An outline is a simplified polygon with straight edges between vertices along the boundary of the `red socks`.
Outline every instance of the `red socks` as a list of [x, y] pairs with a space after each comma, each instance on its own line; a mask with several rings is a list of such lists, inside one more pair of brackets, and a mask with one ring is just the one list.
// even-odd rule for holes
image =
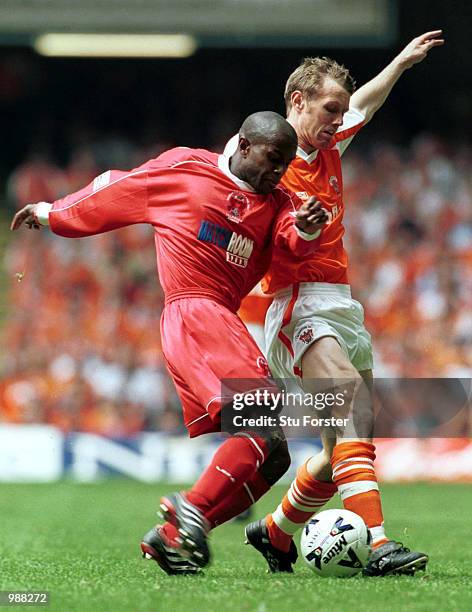
[[[267, 456], [268, 452], [265, 441], [259, 438], [254, 438], [247, 434], [243, 434], [227, 439], [216, 452], [210, 464], [196, 483], [186, 494], [188, 501], [197, 507], [205, 516], [213, 509], [211, 521], [223, 522], [215, 512], [219, 504], [229, 506], [229, 499], [233, 498], [234, 504], [234, 496], [254, 475]], [[225, 508], [226, 515], [230, 508]], [[248, 497], [247, 491], [244, 497]]]
[[256, 471], [253, 476], [236, 491], [230, 496], [222, 500], [216, 507], [212, 508], [205, 514], [205, 518], [210, 522], [212, 528], [222, 524], [230, 519], [235, 517], [248, 508], [264, 495], [271, 487], [262, 476]]

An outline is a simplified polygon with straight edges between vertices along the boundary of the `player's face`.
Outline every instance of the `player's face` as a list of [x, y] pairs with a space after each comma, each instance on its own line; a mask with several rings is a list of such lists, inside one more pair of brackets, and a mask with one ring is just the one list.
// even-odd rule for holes
[[326, 78], [316, 96], [309, 98], [302, 97], [302, 103], [297, 119], [297, 132], [300, 146], [308, 152], [314, 149], [324, 149], [329, 148], [332, 138], [343, 122], [344, 113], [349, 109], [350, 94], [336, 81]]
[[277, 185], [286, 171], [289, 165], [296, 155], [296, 144], [291, 141], [275, 141], [267, 143], [252, 144], [248, 145], [245, 168], [245, 180], [254, 188], [257, 193], [267, 194], [274, 190]]

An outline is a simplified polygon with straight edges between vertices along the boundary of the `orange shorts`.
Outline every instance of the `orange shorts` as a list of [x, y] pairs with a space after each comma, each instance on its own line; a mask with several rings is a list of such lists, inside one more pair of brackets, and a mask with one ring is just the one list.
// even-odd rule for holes
[[[176, 299], [165, 306], [161, 320], [162, 348], [169, 371], [173, 379], [182, 404], [184, 421], [191, 438], [206, 433], [220, 431], [221, 422], [220, 413], [222, 407], [231, 402], [233, 393], [242, 393], [259, 389], [267, 389], [274, 392], [279, 391], [270, 376], [266, 360], [245, 326], [238, 316], [222, 305], [213, 300], [201, 297]], [[221, 380], [225, 380], [224, 390]]]

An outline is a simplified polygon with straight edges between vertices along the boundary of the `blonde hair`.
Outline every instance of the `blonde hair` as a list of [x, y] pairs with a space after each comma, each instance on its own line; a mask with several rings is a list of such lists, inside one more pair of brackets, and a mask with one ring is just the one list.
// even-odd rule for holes
[[287, 113], [291, 110], [291, 96], [294, 91], [299, 91], [303, 94], [309, 97], [315, 96], [320, 88], [325, 78], [331, 78], [345, 88], [350, 95], [355, 91], [355, 82], [346, 67], [327, 57], [308, 57], [303, 60], [299, 67], [295, 69], [289, 77], [286, 84], [284, 95]]

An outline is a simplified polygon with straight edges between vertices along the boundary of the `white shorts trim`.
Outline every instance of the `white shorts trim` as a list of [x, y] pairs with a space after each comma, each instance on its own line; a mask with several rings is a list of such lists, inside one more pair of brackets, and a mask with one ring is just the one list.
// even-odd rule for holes
[[[350, 285], [344, 284], [322, 283], [313, 283], [303, 282], [298, 284], [298, 297], [311, 296], [318, 297], [322, 295], [334, 297], [346, 298], [351, 299], [351, 294]], [[293, 287], [289, 287], [281, 290], [275, 293], [275, 298], [284, 298], [293, 295]]]

